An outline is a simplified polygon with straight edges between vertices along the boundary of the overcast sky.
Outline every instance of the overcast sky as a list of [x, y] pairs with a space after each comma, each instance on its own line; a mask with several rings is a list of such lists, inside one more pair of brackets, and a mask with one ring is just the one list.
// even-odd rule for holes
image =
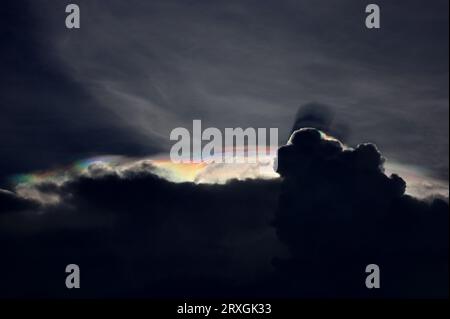
[[123, 1], [77, 0], [81, 10], [81, 30], [65, 29], [65, 7], [70, 1], [21, 1], [6, 5], [2, 15], [2, 94], [0, 98], [1, 115], [1, 176], [51, 167], [96, 154], [149, 155], [168, 150], [172, 144], [169, 139], [170, 130], [178, 126], [191, 127], [193, 119], [202, 119], [204, 126], [227, 127], [279, 127], [280, 144], [287, 139], [299, 106], [312, 102], [328, 105], [334, 114], [336, 123], [348, 128], [347, 144], [354, 145], [365, 142], [375, 142], [388, 159], [407, 165], [414, 165], [443, 180], [448, 180], [448, 0], [376, 1], [381, 8], [381, 30], [368, 30], [364, 26], [366, 1], [313, 1], [299, 0], [269, 1], [171, 1]]

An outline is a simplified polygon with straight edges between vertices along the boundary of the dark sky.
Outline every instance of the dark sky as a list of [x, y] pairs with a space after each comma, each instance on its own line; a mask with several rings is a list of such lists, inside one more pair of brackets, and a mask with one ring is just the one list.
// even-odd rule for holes
[[389, 160], [416, 166], [443, 180], [448, 179], [448, 1], [378, 1], [382, 12], [382, 29], [369, 31], [364, 25], [366, 2], [354, 0], [336, 2], [324, 1], [126, 1], [79, 1], [82, 26], [80, 30], [67, 30], [64, 26], [66, 1], [20, 1], [3, 3], [1, 11], [2, 71], [1, 120], [1, 176], [48, 167], [92, 154], [143, 155], [169, 149], [169, 131], [178, 126], [190, 127], [193, 119], [201, 119], [205, 125], [219, 127], [279, 127], [280, 143], [286, 141], [295, 115], [300, 105], [313, 102], [329, 105], [338, 121], [350, 128], [346, 143], [375, 142]]
[[[384, 171], [385, 164], [413, 167], [412, 172], [441, 181], [448, 188], [449, 137], [448, 0], [376, 1], [381, 8], [381, 30], [367, 30], [364, 23], [366, 1], [285, 0], [281, 1], [99, 0], [58, 1], [44, 0], [4, 1], [0, 6], [0, 205], [0, 297], [437, 297], [448, 297], [448, 198], [436, 196], [420, 200], [404, 193], [409, 179]], [[65, 181], [52, 180], [15, 186], [8, 182], [14, 174], [54, 169], [88, 157], [111, 154], [137, 158], [166, 152], [171, 148], [170, 131], [179, 126], [190, 127], [194, 119], [202, 119], [204, 126], [229, 127], [279, 128], [280, 145], [286, 144], [293, 127], [300, 130], [305, 123], [333, 134], [352, 149], [311, 129], [297, 131], [288, 145], [281, 147], [278, 156], [280, 178], [235, 180], [222, 184], [173, 183], [161, 177], [151, 163], [138, 161], [129, 166], [114, 167], [97, 163], [80, 172], [71, 172]], [[84, 289], [70, 293], [64, 286], [64, 266], [76, 262], [82, 267]], [[368, 291], [363, 285], [365, 264], [378, 263], [383, 271], [383, 291]], [[81, 7], [81, 30], [65, 29], [65, 6], [73, 1]]]

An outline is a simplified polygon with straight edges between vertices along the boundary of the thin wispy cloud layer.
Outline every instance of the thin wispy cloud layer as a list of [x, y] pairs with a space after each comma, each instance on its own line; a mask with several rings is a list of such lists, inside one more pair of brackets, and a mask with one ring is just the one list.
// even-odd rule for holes
[[344, 140], [350, 145], [369, 140], [383, 148], [385, 156], [393, 161], [424, 168], [437, 178], [448, 182], [448, 1], [412, 0], [405, 4], [381, 0], [383, 27], [371, 33], [363, 25], [365, 2], [356, 0], [339, 3], [300, 1], [174, 1], [77, 1], [82, 11], [82, 29], [69, 32], [63, 24], [66, 2], [39, 1], [6, 2], [2, 11], [2, 38], [6, 48], [1, 53], [2, 72], [1, 163], [3, 177], [71, 162], [80, 158], [103, 154], [148, 155], [170, 148], [169, 133], [175, 126], [189, 127], [193, 119], [201, 119], [207, 127], [280, 127], [280, 143], [288, 138], [291, 124], [299, 106], [314, 101], [329, 105], [337, 122], [345, 123], [351, 130]]
[[[54, 43], [44, 28], [41, 19], [46, 19], [37, 13], [37, 9], [53, 4], [47, 1], [5, 1], [0, 12], [0, 40], [2, 44], [0, 55], [0, 65], [2, 72], [0, 83], [2, 93], [0, 97], [0, 143], [1, 147], [0, 166], [0, 185], [6, 186], [8, 176], [36, 170], [44, 170], [61, 165], [66, 165], [81, 158], [95, 155], [112, 153], [134, 155], [152, 154], [161, 149], [152, 139], [137, 132], [130, 136], [130, 126], [120, 120], [118, 116], [109, 110], [102, 107], [97, 98], [88, 91], [86, 84], [77, 81], [51, 47]], [[59, 1], [58, 8], [63, 3]]]

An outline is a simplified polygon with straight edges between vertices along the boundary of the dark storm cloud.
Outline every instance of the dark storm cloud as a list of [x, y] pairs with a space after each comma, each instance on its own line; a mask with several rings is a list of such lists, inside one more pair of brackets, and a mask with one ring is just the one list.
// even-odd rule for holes
[[[42, 197], [56, 195], [61, 199], [58, 204], [22, 207], [16, 204], [27, 200], [8, 192], [0, 192], [0, 207], [8, 214], [0, 214], [1, 272], [1, 296], [80, 297], [243, 297], [448, 297], [448, 200], [432, 199], [421, 201], [405, 194], [406, 183], [398, 175], [386, 176], [383, 172], [384, 159], [373, 144], [363, 144], [354, 149], [344, 149], [341, 143], [322, 135], [314, 128], [296, 131], [288, 145], [280, 148], [278, 156], [278, 170], [283, 178], [272, 180], [231, 181], [224, 185], [212, 185], [169, 182], [155, 175], [152, 166], [144, 163], [119, 172], [103, 164], [93, 164], [86, 173], [73, 177], [61, 185], [48, 182], [32, 186]], [[69, 263], [80, 264], [83, 274], [83, 289], [75, 292], [65, 290], [61, 271]], [[382, 291], [369, 291], [364, 287], [365, 267], [373, 263], [379, 264], [382, 272]]]
[[[114, 171], [102, 171], [97, 167], [95, 175], [75, 178], [61, 186], [50, 184], [36, 186], [42, 192], [59, 194], [63, 201], [57, 206], [47, 206], [38, 217], [35, 213], [9, 215], [7, 219], [3, 219], [0, 228], [2, 259], [0, 267], [2, 275], [0, 296], [69, 296], [61, 279], [61, 272], [68, 263], [78, 263], [83, 270], [83, 291], [73, 296], [156, 296], [207, 296], [244, 295], [255, 292], [254, 285], [261, 286], [261, 294], [268, 293], [263, 280], [272, 273], [271, 257], [284, 252], [270, 223], [277, 202], [279, 181], [259, 181], [231, 182], [226, 185], [211, 185], [177, 184], [166, 181], [147, 171], [138, 170], [130, 171], [121, 177]], [[21, 276], [21, 270], [28, 269], [27, 276]]]
[[449, 211], [448, 203], [440, 199], [421, 201], [405, 195], [406, 183], [398, 175], [386, 176], [383, 169], [384, 159], [373, 144], [362, 144], [354, 149], [346, 149], [337, 141], [323, 139], [319, 131], [312, 129], [303, 129], [293, 134], [290, 144], [279, 149], [278, 158], [278, 171], [283, 178], [279, 209], [274, 223], [280, 240], [288, 246], [292, 254], [291, 260], [280, 260], [278, 266], [285, 277], [286, 285], [291, 287], [286, 293], [293, 293], [299, 296], [354, 296], [368, 296], [375, 295], [361, 284], [362, 273], [357, 271], [372, 263], [379, 265], [384, 272], [383, 289], [379, 296], [414, 297], [426, 296], [430, 297], [448, 295], [448, 233]]

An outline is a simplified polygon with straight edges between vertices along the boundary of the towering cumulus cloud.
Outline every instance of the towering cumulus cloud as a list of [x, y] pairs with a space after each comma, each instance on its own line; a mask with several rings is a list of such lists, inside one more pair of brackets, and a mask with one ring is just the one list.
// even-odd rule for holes
[[[448, 203], [439, 199], [431, 199], [426, 202], [417, 200], [405, 194], [406, 183], [397, 175], [387, 176], [384, 172], [384, 159], [373, 144], [362, 144], [353, 149], [344, 147], [340, 142], [315, 129], [302, 129], [295, 132], [286, 146], [280, 148], [278, 156], [278, 172], [283, 178], [279, 209], [276, 214], [275, 225], [279, 239], [290, 248], [291, 258], [287, 260], [277, 260], [276, 265], [285, 276], [286, 287], [290, 287], [288, 294], [311, 296], [366, 296], [373, 295], [410, 297], [427, 296], [448, 296]], [[368, 291], [363, 282], [365, 267], [374, 263], [380, 267], [382, 275], [382, 289], [378, 292]]]
[[[174, 183], [158, 175], [158, 168], [146, 160], [117, 166], [95, 162], [82, 171], [73, 171], [63, 179], [46, 179], [19, 185], [14, 192], [0, 190], [0, 297], [314, 297], [448, 297], [448, 202], [438, 199], [420, 201], [405, 194], [406, 183], [398, 175], [387, 176], [383, 171], [383, 158], [374, 145], [364, 144], [352, 150], [334, 138], [316, 129], [300, 129], [293, 134], [288, 144], [280, 148], [278, 154], [278, 171], [281, 177], [265, 179], [230, 180], [224, 184]], [[65, 266], [74, 263], [81, 267], [81, 289], [74, 291], [65, 289]], [[377, 264], [381, 270], [381, 290], [367, 290], [365, 269], [368, 264]]]

